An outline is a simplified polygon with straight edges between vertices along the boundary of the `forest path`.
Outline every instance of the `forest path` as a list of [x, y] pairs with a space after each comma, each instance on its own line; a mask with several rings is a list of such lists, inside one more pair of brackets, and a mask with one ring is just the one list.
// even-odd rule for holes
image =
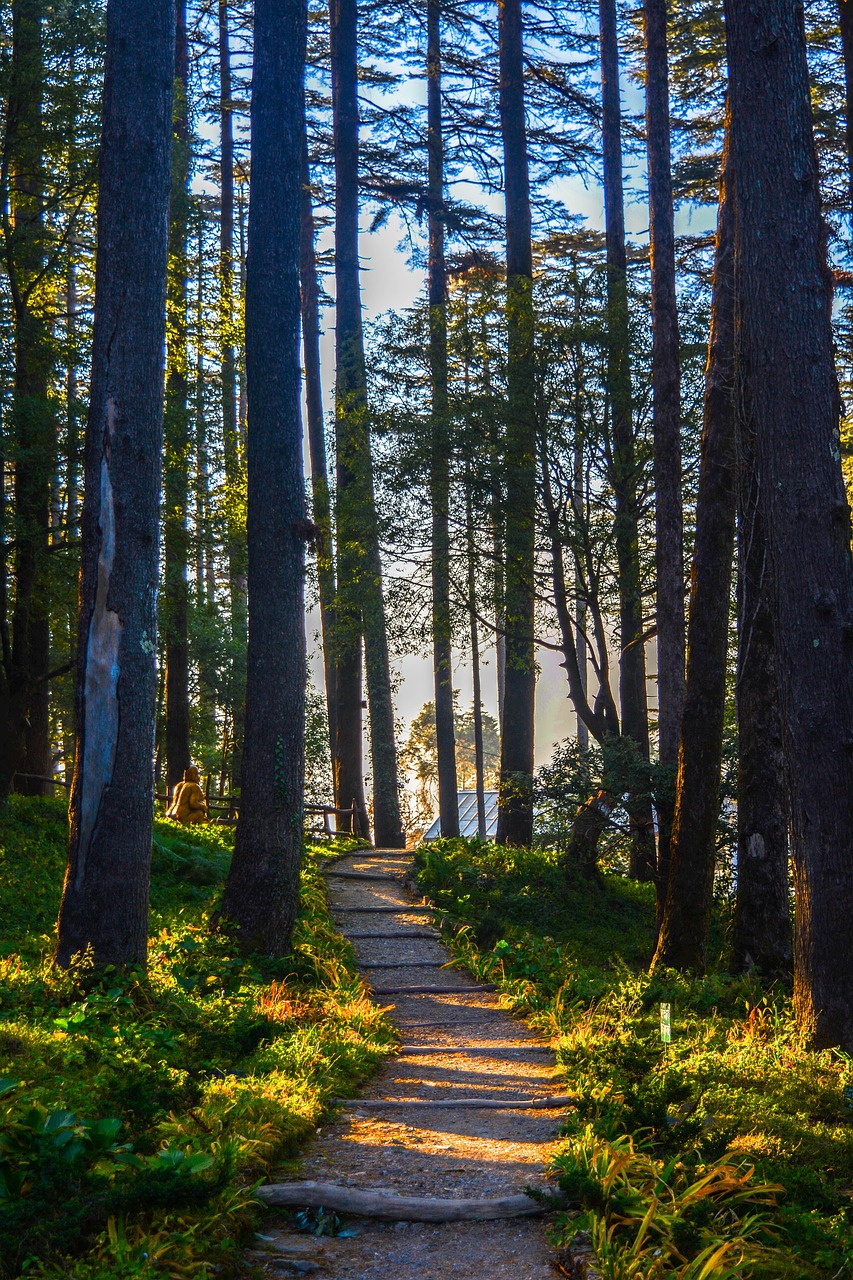
[[[365, 1189], [390, 1189], [402, 1195], [462, 1199], [517, 1194], [529, 1185], [548, 1190], [545, 1169], [560, 1124], [560, 1110], [417, 1106], [417, 1102], [474, 1099], [545, 1101], [559, 1093], [552, 1054], [499, 1005], [490, 991], [459, 970], [442, 968], [452, 960], [422, 903], [415, 903], [403, 884], [412, 856], [404, 851], [365, 850], [326, 865], [329, 903], [338, 927], [353, 942], [360, 969], [399, 1030], [402, 1052], [383, 1066], [357, 1100], [321, 1131], [301, 1164], [299, 1178]], [[270, 1218], [264, 1229], [269, 1252], [252, 1254], [268, 1274], [315, 1274], [369, 1280], [550, 1280], [554, 1277], [543, 1218], [441, 1223], [364, 1221], [354, 1238], [298, 1236]], [[436, 990], [400, 991], [412, 987]]]

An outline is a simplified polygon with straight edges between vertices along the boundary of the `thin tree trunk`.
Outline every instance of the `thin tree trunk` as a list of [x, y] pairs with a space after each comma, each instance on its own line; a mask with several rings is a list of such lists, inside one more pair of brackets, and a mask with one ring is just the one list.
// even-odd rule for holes
[[428, 213], [429, 255], [428, 265], [429, 351], [432, 393], [430, 483], [432, 514], [432, 555], [431, 560], [433, 660], [440, 830], [443, 837], [459, 836], [458, 787], [455, 749], [452, 656], [452, 625], [450, 603], [450, 539], [449, 524], [451, 443], [449, 425], [447, 326], [447, 294], [444, 219], [444, 148], [441, 100], [441, 0], [427, 0]]
[[758, 489], [755, 471], [755, 444], [748, 420], [738, 423], [738, 666], [737, 683], [738, 741], [738, 836], [737, 891], [733, 921], [732, 960], [734, 970], [741, 972], [757, 967], [765, 977], [787, 977], [792, 972], [792, 932], [788, 872], [789, 811], [783, 726], [780, 713], [779, 684], [770, 601], [769, 555], [758, 507]]
[[476, 544], [475, 540], [472, 498], [469, 485], [467, 498], [466, 517], [468, 575], [468, 599], [472, 664], [474, 737], [475, 755], [475, 782], [477, 802], [478, 835], [480, 839], [486, 839], [488, 834], [485, 801], [484, 758], [481, 681], [477, 610]]
[[246, 532], [239, 518], [239, 493], [243, 471], [238, 423], [237, 374], [234, 344], [234, 180], [233, 113], [227, 0], [218, 0], [219, 73], [220, 79], [220, 370], [225, 476], [229, 499], [226, 504], [227, 548], [231, 621], [231, 664], [229, 697], [233, 728], [230, 770], [233, 790], [239, 789], [241, 783], [246, 689], [247, 633]]
[[361, 704], [359, 679], [359, 648], [363, 633], [370, 719], [375, 839], [381, 847], [399, 847], [404, 841], [399, 803], [394, 720], [372, 468], [361, 309], [358, 251], [358, 175], [357, 14], [356, 0], [330, 0], [336, 193], [335, 216], [336, 316], [336, 407], [338, 575], [336, 606], [338, 748], [336, 752], [337, 793], [345, 798], [349, 793], [363, 810], [363, 781], [361, 775]]
[[[579, 691], [584, 701], [588, 701], [588, 643], [586, 635], [588, 607], [583, 595], [583, 585], [580, 572], [576, 565], [575, 578], [575, 628]], [[574, 508], [576, 512], [582, 511], [583, 495], [583, 443], [581, 421], [581, 415], [578, 410], [576, 418], [576, 437], [574, 453], [574, 472], [573, 476], [574, 496]], [[577, 737], [580, 748], [586, 751], [589, 747], [589, 728], [581, 715], [577, 714]]]
[[167, 365], [164, 428], [164, 585], [162, 621], [166, 666], [166, 784], [170, 796], [190, 765], [190, 735], [188, 594], [187, 573], [189, 553], [188, 524], [190, 429], [188, 403], [187, 319], [190, 143], [188, 120], [188, 50], [186, 20], [186, 0], [178, 0], [176, 11], [174, 120], [169, 242], [169, 278], [167, 288]]
[[[0, 798], [5, 796], [17, 767], [27, 774], [48, 776], [51, 768], [48, 685], [46, 679], [50, 661], [50, 625], [48, 575], [52, 487], [56, 461], [56, 427], [48, 396], [53, 363], [52, 337], [46, 319], [33, 296], [33, 287], [44, 265], [45, 253], [42, 93], [44, 73], [41, 30], [42, 0], [17, 0], [12, 8], [12, 60], [2, 170], [10, 208], [4, 215], [5, 247], [14, 322], [15, 365], [13, 397], [15, 582], [10, 661], [3, 683], [9, 727], [2, 749], [6, 767], [0, 767]], [[44, 783], [22, 778], [17, 789], [29, 794], [44, 794]]]
[[[685, 680], [685, 630], [680, 418], [680, 361], [671, 165], [667, 44], [667, 0], [644, 0], [647, 148], [650, 221], [651, 297], [653, 332], [652, 374], [656, 535], [656, 619], [658, 678], [658, 754], [660, 763], [674, 769], [677, 763]], [[659, 858], [666, 862], [672, 819], [672, 806], [659, 796], [657, 806], [659, 830]]]
[[[620, 606], [620, 689], [622, 732], [636, 743], [642, 761], [649, 760], [649, 739], [642, 599], [639, 557], [639, 513], [633, 421], [621, 137], [621, 115], [616, 0], [599, 0], [602, 95], [602, 130], [607, 269], [607, 385], [610, 409], [612, 444], [612, 481], [615, 505], [614, 537], [617, 563]], [[649, 801], [640, 799], [628, 805], [632, 828], [631, 874], [637, 878], [650, 879], [655, 873], [654, 833]]]
[[845, 139], [848, 167], [848, 197], [850, 204], [850, 215], [853, 219], [853, 0], [838, 0], [838, 4], [845, 83]]
[[[316, 533], [315, 540], [330, 753], [333, 775], [336, 737], [336, 687], [334, 633], [335, 570], [332, 541], [331, 503], [328, 480], [322, 393], [320, 348], [319, 287], [315, 247], [315, 232], [311, 192], [307, 133], [303, 144], [300, 216], [300, 271], [301, 307], [307, 422], [312, 481], [312, 510]], [[353, 797], [336, 798], [336, 804], [348, 808]]]
[[686, 690], [667, 881], [662, 863], [658, 896], [664, 903], [653, 966], [665, 965], [680, 969], [704, 970], [714, 877], [724, 715], [731, 584], [734, 547], [736, 495], [734, 380], [734, 245], [735, 223], [733, 167], [727, 142], [719, 210], [712, 301], [711, 327], [705, 387], [704, 419], [689, 610]]
[[69, 855], [58, 926], [57, 962], [66, 965], [90, 945], [97, 965], [145, 964], [147, 948], [148, 893], [153, 811], [153, 749], [156, 687], [158, 534], [164, 383], [163, 373], [175, 35], [175, 0], [109, 0], [99, 178], [95, 311], [89, 417], [86, 432], [77, 681], [77, 746], [71, 802]]
[[499, 0], [500, 110], [505, 176], [507, 274], [506, 314], [508, 337], [508, 412], [504, 457], [507, 520], [504, 527], [505, 557], [504, 603], [505, 607], [506, 659], [501, 727], [501, 753], [497, 842], [529, 847], [533, 837], [534, 711], [535, 699], [534, 600], [536, 477], [536, 399], [530, 198], [525, 117], [523, 43], [521, 0]]
[[739, 354], [755, 426], [759, 511], [765, 527], [772, 581], [772, 609], [791, 792], [792, 840], [796, 894], [794, 1005], [800, 1030], [818, 1049], [836, 1045], [853, 1052], [853, 825], [853, 687], [849, 678], [853, 632], [853, 563], [850, 546], [850, 519], [841, 470], [839, 435], [840, 401], [834, 365], [831, 322], [831, 280], [826, 261], [826, 229], [821, 217], [818, 163], [814, 144], [803, 12], [795, 0], [767, 0], [759, 8], [728, 0], [725, 6], [733, 148], [738, 187]]
[[242, 949], [280, 956], [287, 951], [298, 906], [303, 827], [306, 654], [304, 626], [304, 564], [306, 528], [303, 479], [299, 342], [300, 322], [299, 267], [306, 17], [305, 0], [256, 0], [254, 22], [255, 45], [251, 113], [252, 142], [246, 304], [246, 352], [249, 429], [247, 434], [249, 635], [243, 784], [234, 855], [224, 893], [222, 915], [236, 925]]

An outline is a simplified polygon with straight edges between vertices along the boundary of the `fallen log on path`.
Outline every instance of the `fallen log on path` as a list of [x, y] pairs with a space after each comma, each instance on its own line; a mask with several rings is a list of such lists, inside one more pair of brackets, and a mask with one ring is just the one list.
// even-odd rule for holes
[[392, 1221], [447, 1222], [471, 1220], [488, 1220], [541, 1215], [549, 1211], [552, 1205], [540, 1202], [525, 1194], [479, 1199], [439, 1199], [398, 1195], [389, 1189], [359, 1189], [332, 1184], [307, 1181], [294, 1183], [272, 1184], [258, 1188], [256, 1194], [266, 1205], [277, 1206], [324, 1208], [335, 1212]]
[[525, 1097], [510, 1099], [494, 1098], [472, 1097], [442, 1100], [434, 1099], [359, 1099], [355, 1100], [333, 1099], [334, 1103], [351, 1109], [366, 1110], [393, 1108], [418, 1110], [431, 1109], [468, 1109], [523, 1110], [535, 1109], [550, 1110], [562, 1110], [576, 1105], [576, 1098], [571, 1096]]

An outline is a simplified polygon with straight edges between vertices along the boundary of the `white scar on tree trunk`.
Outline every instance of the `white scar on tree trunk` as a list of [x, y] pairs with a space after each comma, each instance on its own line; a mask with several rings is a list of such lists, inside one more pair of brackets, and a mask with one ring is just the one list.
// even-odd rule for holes
[[[120, 671], [119, 656], [122, 628], [119, 615], [108, 607], [107, 603], [115, 552], [115, 517], [113, 493], [109, 471], [109, 444], [101, 458], [99, 527], [101, 533], [95, 606], [90, 624], [86, 654], [83, 771], [80, 807], [80, 829], [76, 881], [76, 888], [81, 888], [84, 882], [88, 852], [105, 790], [111, 782], [116, 755], [119, 718], [117, 686]], [[108, 428], [110, 440], [113, 436], [115, 407], [111, 401], [108, 406]]]

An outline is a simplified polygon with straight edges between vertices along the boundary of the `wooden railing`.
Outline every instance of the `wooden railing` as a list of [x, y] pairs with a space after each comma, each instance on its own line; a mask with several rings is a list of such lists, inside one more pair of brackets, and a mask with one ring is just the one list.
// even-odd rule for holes
[[[332, 837], [336, 834], [331, 825], [331, 817], [350, 817], [353, 828], [358, 826], [359, 810], [354, 800], [350, 808], [345, 808], [322, 804], [305, 804], [304, 809], [306, 816], [318, 817], [322, 815], [322, 824], [305, 825], [310, 834]], [[234, 825], [237, 820], [240, 800], [239, 796], [211, 796], [209, 792], [210, 778], [208, 778], [205, 798], [211, 821], [225, 825]], [[15, 773], [14, 781], [40, 782], [69, 789], [72, 783], [56, 776], [51, 777], [24, 773]], [[168, 794], [155, 792], [155, 799], [167, 805], [171, 798]]]

